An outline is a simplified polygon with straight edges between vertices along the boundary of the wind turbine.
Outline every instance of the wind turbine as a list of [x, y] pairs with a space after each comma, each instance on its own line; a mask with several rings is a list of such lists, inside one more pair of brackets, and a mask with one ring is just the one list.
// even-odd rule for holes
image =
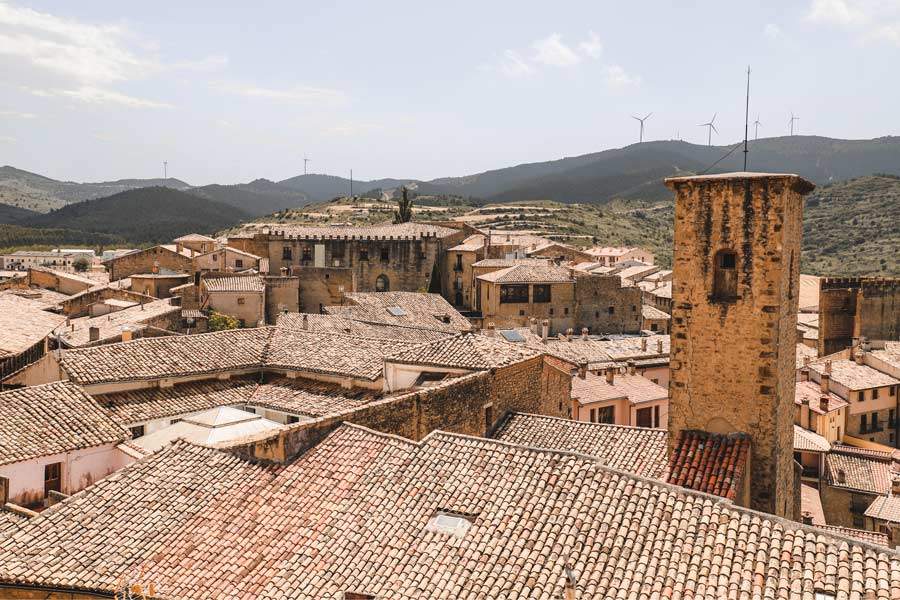
[[303, 159], [304, 165], [304, 175], [307, 175], [307, 165], [309, 161], [310, 163], [310, 159], [306, 158]]
[[758, 119], [754, 122], [755, 132], [755, 140], [758, 139], [758, 130], [761, 123], [759, 119], [759, 114], [757, 118]]
[[644, 128], [644, 124], [647, 119], [649, 119], [653, 112], [646, 114], [646, 116], [642, 118], [636, 116], [632, 116], [633, 119], [639, 121], [640, 125], [640, 132], [639, 143], [642, 143], [643, 139]]
[[715, 113], [711, 120], [708, 123], [698, 124], [698, 126], [708, 127], [708, 146], [711, 146], [711, 135], [713, 131], [718, 132], [714, 124], [715, 119], [718, 113]]
[[791, 117], [789, 121], [790, 129], [790, 135], [793, 136], [794, 134], [794, 123], [795, 121], [799, 121], [799, 117], [795, 116], [793, 112], [791, 112]]

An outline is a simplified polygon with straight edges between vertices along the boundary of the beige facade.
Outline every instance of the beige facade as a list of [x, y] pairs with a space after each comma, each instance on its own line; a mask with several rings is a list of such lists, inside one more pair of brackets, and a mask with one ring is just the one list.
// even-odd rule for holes
[[736, 173], [721, 175], [667, 179], [667, 185], [675, 191], [675, 240], [669, 428], [670, 450], [683, 430], [700, 430], [722, 434], [744, 432], [752, 437], [751, 508], [791, 518], [799, 511], [799, 492], [793, 458], [796, 319], [803, 195], [814, 187], [798, 176]]
[[253, 269], [259, 272], [263, 272], [263, 266], [267, 267], [267, 261], [262, 266], [260, 257], [235, 248], [223, 247], [211, 252], [194, 257], [194, 269], [198, 271], [237, 272]]

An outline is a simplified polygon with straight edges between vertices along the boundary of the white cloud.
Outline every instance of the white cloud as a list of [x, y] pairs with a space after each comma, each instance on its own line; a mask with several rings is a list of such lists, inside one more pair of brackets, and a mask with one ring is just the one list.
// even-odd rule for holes
[[845, 0], [812, 0], [808, 15], [808, 19], [812, 21], [837, 25], [851, 25], [862, 24], [868, 20], [867, 15], [856, 6], [852, 5]]
[[527, 76], [534, 72], [534, 68], [517, 52], [513, 50], [505, 50], [499, 66], [500, 71], [505, 75], [512, 78]]
[[16, 138], [9, 136], [0, 136], [0, 143], [16, 143]]
[[42, 97], [58, 97], [69, 98], [91, 104], [109, 104], [123, 106], [130, 108], [150, 108], [154, 109], [167, 108], [174, 108], [171, 104], [131, 96], [112, 90], [88, 86], [82, 86], [74, 89], [33, 89], [27, 90], [34, 95]]
[[0, 117], [5, 117], [25, 119], [33, 119], [37, 117], [37, 115], [33, 113], [16, 111], [12, 110], [0, 110]]
[[118, 138], [115, 135], [102, 132], [96, 132], [92, 134], [93, 138], [99, 141], [108, 142], [112, 142], [117, 141]]
[[573, 66], [581, 62], [581, 57], [573, 50], [563, 42], [559, 34], [554, 33], [544, 38], [536, 41], [531, 45], [535, 52], [534, 57], [534, 61], [551, 66], [564, 67]]
[[598, 59], [602, 54], [603, 46], [598, 35], [594, 31], [589, 31], [589, 40], [582, 41], [579, 45], [579, 47], [584, 54], [594, 59]]
[[781, 34], [781, 30], [779, 26], [773, 23], [769, 23], [764, 26], [763, 31], [764, 36], [770, 39], [774, 39], [778, 38]]
[[351, 137], [384, 129], [380, 124], [346, 120], [333, 125], [325, 129], [324, 133], [332, 135]]
[[624, 68], [618, 65], [609, 65], [604, 68], [604, 78], [608, 86], [618, 88], [631, 86], [640, 84], [642, 78], [627, 73]]
[[227, 56], [221, 55], [213, 55], [197, 60], [177, 61], [171, 64], [172, 68], [191, 71], [204, 72], [211, 72], [223, 70], [228, 66], [229, 60]]
[[230, 82], [220, 82], [214, 84], [214, 88], [227, 92], [248, 97], [282, 101], [329, 104], [340, 104], [347, 101], [347, 95], [339, 90], [324, 88], [304, 86], [296, 86], [282, 89], [262, 87], [254, 84]]

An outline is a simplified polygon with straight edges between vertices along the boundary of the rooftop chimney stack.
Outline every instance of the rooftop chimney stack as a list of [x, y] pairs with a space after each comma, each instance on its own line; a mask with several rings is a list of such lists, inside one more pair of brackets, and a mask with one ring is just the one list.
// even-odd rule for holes
[[820, 376], [820, 389], [823, 394], [830, 394], [830, 375], [828, 371], [827, 371]]
[[308, 316], [307, 314], [304, 314], [302, 318], [302, 328], [303, 330], [307, 330], [309, 329]]
[[826, 413], [828, 412], [829, 402], [829, 395], [822, 395], [819, 399], [819, 408], [821, 412]]
[[582, 379], [586, 379], [587, 368], [588, 364], [587, 362], [580, 362], [578, 365], [578, 377]]
[[542, 342], [546, 343], [548, 339], [549, 331], [549, 320], [544, 319], [541, 324], [541, 334]]
[[490, 337], [494, 337], [496, 334], [495, 325], [493, 322], [489, 322], [487, 326], [486, 333], [486, 335]]
[[606, 380], [608, 384], [613, 385], [614, 383], [615, 373], [616, 369], [613, 365], [606, 368]]
[[891, 482], [891, 489], [892, 495], [896, 496], [900, 496], [900, 475], [893, 475]]
[[538, 335], [540, 334], [538, 321], [536, 318], [532, 317], [529, 322], [530, 330], [533, 334]]
[[642, 337], [641, 340], [641, 351], [646, 353], [647, 349], [647, 341], [646, 337]]
[[635, 375], [636, 373], [636, 365], [634, 360], [630, 358], [627, 362], [628, 371], [629, 375]]
[[588, 340], [588, 332], [589, 332], [588, 328], [584, 327], [581, 330], [581, 336], [582, 340]]
[[99, 327], [93, 326], [89, 326], [89, 341], [94, 342], [99, 341], [100, 337], [100, 331]]
[[657, 353], [662, 355], [663, 351], [663, 341], [661, 338], [657, 340]]
[[861, 345], [855, 350], [854, 359], [857, 365], [864, 365], [865, 353]]
[[806, 367], [804, 367], [800, 369], [799, 373], [801, 382], [809, 381], [809, 369]]
[[571, 341], [574, 333], [574, 329], [572, 328], [567, 328], [566, 333], [566, 341]]

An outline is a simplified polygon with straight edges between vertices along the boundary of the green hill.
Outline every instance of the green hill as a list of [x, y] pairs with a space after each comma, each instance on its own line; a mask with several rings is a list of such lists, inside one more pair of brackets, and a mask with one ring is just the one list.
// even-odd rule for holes
[[250, 218], [249, 214], [234, 207], [169, 188], [159, 187], [148, 187], [123, 192], [104, 198], [85, 201], [25, 220], [22, 225], [41, 228], [64, 228], [96, 233], [103, 233], [120, 237], [134, 244], [168, 242], [177, 237], [193, 232], [210, 234]]
[[253, 216], [261, 216], [281, 210], [304, 206], [310, 202], [305, 193], [264, 179], [259, 179], [247, 184], [227, 185], [214, 184], [185, 190], [191, 194], [226, 204], [248, 213]]
[[91, 233], [66, 229], [46, 229], [30, 228], [6, 224], [0, 224], [0, 248], [19, 248], [33, 246], [51, 247], [68, 246], [85, 246], [89, 247], [110, 246], [123, 243], [122, 239], [117, 236], [99, 233]]

